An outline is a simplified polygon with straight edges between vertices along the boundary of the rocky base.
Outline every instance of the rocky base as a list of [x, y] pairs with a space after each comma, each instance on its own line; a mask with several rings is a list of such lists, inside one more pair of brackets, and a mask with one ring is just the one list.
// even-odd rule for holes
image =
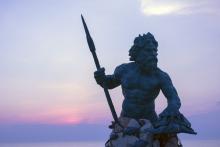
[[153, 127], [149, 120], [145, 119], [136, 120], [131, 118], [124, 117], [120, 117], [119, 120], [121, 126], [113, 123], [110, 127], [112, 129], [112, 133], [110, 135], [110, 139], [106, 142], [105, 147], [181, 147], [181, 146], [176, 134], [160, 134], [154, 135], [149, 131], [153, 129]]

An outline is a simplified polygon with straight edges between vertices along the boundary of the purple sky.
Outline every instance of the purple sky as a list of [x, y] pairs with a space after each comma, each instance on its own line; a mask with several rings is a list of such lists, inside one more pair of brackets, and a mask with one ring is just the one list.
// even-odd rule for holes
[[[78, 0], [74, 1], [66, 0], [61, 1], [47, 0], [39, 0], [35, 1], [23, 0], [18, 1], [14, 0], [0, 1], [0, 102], [0, 124], [19, 124], [23, 123], [34, 124], [79, 124], [86, 123], [105, 124], [107, 125], [112, 118], [102, 89], [97, 86], [93, 78], [93, 74], [95, 67], [91, 54], [89, 51], [81, 21], [80, 14], [84, 15], [97, 49], [97, 53], [100, 60], [101, 65], [105, 67], [107, 74], [111, 74], [116, 66], [122, 63], [128, 62], [128, 51], [132, 44], [135, 37], [139, 34], [150, 32], [154, 34], [159, 43], [159, 67], [163, 70], [169, 73], [178, 92], [182, 102], [182, 106], [181, 111], [188, 117], [192, 118], [199, 115], [205, 117], [213, 112], [220, 112], [219, 106], [220, 100], [220, 81], [219, 77], [220, 73], [220, 28], [220, 11], [218, 7], [220, 2], [216, 0], [187, 0], [183, 1], [179, 0], [139, 0], [133, 1], [119, 0], [104, 1], [98, 0], [89, 1], [83, 0]], [[118, 114], [121, 108], [121, 103], [123, 99], [120, 87], [110, 91], [114, 103]], [[166, 106], [166, 100], [161, 94], [156, 102], [157, 106], [157, 112], [162, 111]], [[209, 121], [210, 125], [213, 122], [220, 122], [220, 117], [212, 117], [217, 119]]]

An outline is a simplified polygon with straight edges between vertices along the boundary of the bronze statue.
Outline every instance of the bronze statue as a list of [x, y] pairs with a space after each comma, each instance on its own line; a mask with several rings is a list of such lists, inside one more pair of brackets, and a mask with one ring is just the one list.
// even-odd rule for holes
[[[156, 138], [161, 142], [159, 146], [165, 146], [166, 142], [172, 137], [177, 138], [177, 133], [183, 133], [196, 134], [192, 128], [189, 122], [179, 111], [181, 106], [181, 102], [176, 90], [168, 74], [160, 69], [157, 65], [158, 59], [157, 60], [158, 43], [152, 34], [148, 32], [147, 34], [140, 35], [134, 39], [134, 43], [131, 47], [129, 51], [130, 61], [132, 62], [122, 64], [117, 66], [113, 74], [109, 75], [105, 75], [105, 69], [99, 67], [97, 71], [93, 73], [97, 83], [104, 88], [111, 89], [116, 87], [121, 86], [124, 99], [122, 106], [122, 110], [119, 118], [131, 118], [136, 120], [140, 123], [141, 119], [149, 120], [153, 127], [147, 130], [149, 132], [154, 135], [154, 138]], [[167, 99], [168, 104], [164, 111], [158, 116], [155, 111], [155, 100], [159, 94], [160, 90]], [[121, 130], [123, 133], [123, 135], [133, 135], [138, 134], [139, 128], [129, 127], [125, 127]], [[133, 146], [136, 147], [147, 146], [149, 142], [140, 139], [135, 142]], [[123, 126], [116, 117], [115, 121], [111, 127], [114, 129], [117, 123]], [[112, 133], [110, 139], [114, 139], [117, 138], [117, 133]]]

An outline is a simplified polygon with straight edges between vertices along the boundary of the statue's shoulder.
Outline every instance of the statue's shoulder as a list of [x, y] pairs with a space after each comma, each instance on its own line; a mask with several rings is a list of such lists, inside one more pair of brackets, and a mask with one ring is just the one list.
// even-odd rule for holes
[[131, 69], [135, 66], [135, 63], [134, 62], [130, 62], [128, 63], [124, 63], [116, 67], [116, 70], [123, 71]]
[[129, 62], [131, 63], [124, 63], [120, 65], [118, 65], [115, 69], [115, 74], [119, 74], [122, 75], [122, 74], [127, 72], [135, 67], [135, 63], [133, 62]]
[[159, 68], [156, 69], [156, 74], [159, 79], [162, 80], [169, 79], [170, 78], [168, 74]]

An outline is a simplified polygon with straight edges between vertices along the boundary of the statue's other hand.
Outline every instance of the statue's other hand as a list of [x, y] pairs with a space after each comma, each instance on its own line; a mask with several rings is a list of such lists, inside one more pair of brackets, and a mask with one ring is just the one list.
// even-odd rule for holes
[[94, 72], [94, 77], [97, 83], [97, 84], [102, 85], [106, 77], [105, 72], [105, 68], [102, 68], [98, 69], [98, 70]]
[[191, 128], [191, 124], [190, 123], [184, 116], [184, 115], [179, 112], [179, 110], [165, 109], [159, 116], [159, 118], [157, 122], [154, 125], [155, 128], [151, 131], [156, 134], [165, 133], [183, 133], [196, 134], [196, 132]]

